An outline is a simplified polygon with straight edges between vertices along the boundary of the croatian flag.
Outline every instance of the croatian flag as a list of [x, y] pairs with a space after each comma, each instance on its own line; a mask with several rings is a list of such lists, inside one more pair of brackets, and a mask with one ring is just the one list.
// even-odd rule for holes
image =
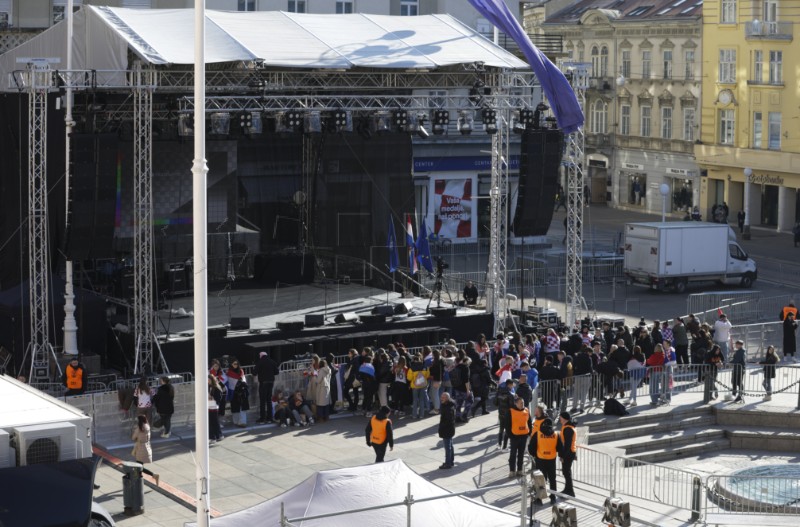
[[415, 246], [411, 218], [410, 215], [407, 219], [406, 238], [407, 247], [408, 255], [408, 262], [411, 276], [418, 273], [418, 266], [415, 251]]
[[469, 0], [473, 7], [495, 26], [510, 36], [519, 46], [540, 83], [545, 94], [552, 107], [553, 113], [563, 133], [568, 134], [574, 132], [584, 124], [584, 117], [576, 96], [571, 86], [563, 74], [539, 49], [534, 46], [518, 21], [503, 0]]
[[425, 268], [429, 273], [433, 273], [433, 267], [426, 225], [425, 221], [423, 221], [416, 243], [417, 259], [423, 268]]
[[395, 230], [392, 219], [390, 214], [389, 219], [389, 224], [387, 245], [389, 249], [389, 272], [395, 272], [399, 266], [399, 258]]

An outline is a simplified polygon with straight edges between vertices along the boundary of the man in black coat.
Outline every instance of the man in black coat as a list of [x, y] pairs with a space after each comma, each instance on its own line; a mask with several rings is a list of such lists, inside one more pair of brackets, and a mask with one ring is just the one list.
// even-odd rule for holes
[[259, 353], [259, 359], [256, 365], [255, 371], [259, 385], [259, 407], [260, 417], [256, 422], [260, 424], [271, 422], [273, 418], [273, 411], [271, 401], [275, 377], [279, 372], [278, 365], [268, 356], [267, 352], [263, 351]]
[[440, 421], [438, 427], [438, 435], [442, 440], [445, 453], [445, 462], [438, 469], [449, 469], [454, 467], [454, 450], [453, 439], [455, 434], [456, 422], [456, 414], [455, 405], [449, 393], [445, 392], [441, 394]]
[[555, 407], [559, 406], [561, 391], [561, 383], [562, 375], [560, 369], [554, 365], [552, 357], [546, 355], [544, 364], [539, 372], [541, 399], [547, 407], [549, 412], [553, 412]]

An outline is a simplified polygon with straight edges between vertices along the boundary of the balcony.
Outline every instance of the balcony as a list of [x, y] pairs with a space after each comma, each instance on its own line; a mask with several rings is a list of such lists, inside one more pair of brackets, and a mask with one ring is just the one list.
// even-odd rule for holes
[[529, 37], [534, 45], [547, 56], [550, 58], [563, 56], [565, 54], [563, 48], [563, 39], [561, 35], [530, 34]]
[[793, 22], [767, 22], [755, 20], [750, 22], [745, 22], [745, 37], [749, 40], [774, 40], [793, 41]]
[[653, 150], [657, 151], [677, 153], [690, 154], [694, 152], [694, 146], [691, 142], [675, 139], [666, 139], [650, 137], [632, 136], [616, 135], [616, 143], [618, 148], [631, 149]]
[[606, 147], [611, 146], [612, 140], [610, 134], [587, 132], [585, 135], [585, 143], [587, 147], [591, 147], [595, 148]]

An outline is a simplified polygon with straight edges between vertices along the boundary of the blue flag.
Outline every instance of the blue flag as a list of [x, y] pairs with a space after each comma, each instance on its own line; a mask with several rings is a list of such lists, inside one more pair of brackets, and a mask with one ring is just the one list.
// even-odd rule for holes
[[538, 79], [548, 100], [552, 107], [553, 113], [560, 127], [565, 134], [573, 133], [584, 124], [584, 116], [573, 89], [563, 74], [539, 49], [534, 46], [518, 21], [511, 12], [503, 0], [469, 0], [475, 9], [485, 17], [495, 26], [510, 36], [519, 46]]
[[395, 272], [399, 266], [399, 258], [395, 230], [392, 219], [390, 214], [389, 220], [389, 224], [387, 245], [389, 249], [389, 272]]
[[431, 273], [433, 273], [433, 266], [425, 220], [423, 221], [418, 236], [416, 243], [417, 258], [421, 266]]

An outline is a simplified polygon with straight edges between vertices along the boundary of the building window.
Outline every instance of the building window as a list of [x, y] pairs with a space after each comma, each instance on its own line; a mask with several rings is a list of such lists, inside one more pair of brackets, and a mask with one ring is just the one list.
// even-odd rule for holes
[[719, 53], [719, 77], [718, 82], [723, 83], [735, 83], [736, 52], [734, 49], [721, 49]]
[[592, 133], [606, 133], [607, 129], [607, 118], [608, 106], [606, 102], [598, 99], [593, 105], [592, 118]]
[[685, 58], [685, 80], [694, 80], [695, 60], [695, 50], [686, 50], [684, 58]]
[[724, 24], [732, 24], [736, 23], [736, 0], [721, 0], [721, 13], [720, 22]]
[[782, 67], [782, 51], [770, 51], [769, 56], [770, 60], [769, 65], [769, 84], [783, 84]]
[[620, 129], [620, 133], [625, 136], [630, 135], [631, 113], [631, 105], [622, 105], [620, 109], [621, 110]]
[[731, 145], [734, 143], [735, 121], [735, 117], [734, 110], [730, 109], [718, 111], [719, 121], [719, 144]]
[[757, 83], [763, 83], [763, 50], [753, 50], [753, 75], [752, 80]]
[[762, 116], [762, 112], [753, 112], [753, 140], [752, 149], [762, 149], [762, 133], [763, 127]]
[[695, 108], [683, 108], [683, 139], [686, 141], [695, 141]]
[[640, 106], [640, 135], [643, 137], [649, 137], [651, 133], [651, 106]]
[[600, 54], [601, 54], [600, 71], [600, 76], [605, 78], [608, 74], [608, 51], [609, 51], [607, 46], [602, 46]]
[[418, 16], [418, 0], [401, 0], [401, 10], [400, 12], [401, 16]]
[[591, 75], [594, 79], [600, 76], [600, 60], [599, 49], [596, 45], [591, 48], [591, 60], [592, 66]]
[[769, 112], [768, 117], [769, 122], [768, 125], [768, 148], [771, 150], [780, 150], [781, 146], [781, 112]]
[[336, 0], [336, 14], [349, 14], [353, 13], [353, 0]]
[[624, 78], [629, 79], [631, 72], [631, 54], [630, 50], [622, 50], [621, 69], [621, 73]]
[[649, 79], [651, 75], [651, 62], [652, 52], [649, 50], [643, 50], [642, 53], [642, 79]]
[[672, 68], [673, 54], [672, 50], [663, 50], [663, 79], [672, 79]]
[[238, 11], [255, 11], [255, 0], [238, 0]]
[[778, 2], [777, 0], [765, 0], [763, 4], [763, 19], [765, 26], [766, 34], [773, 35], [778, 33], [778, 22], [777, 18]]
[[[68, 0], [53, 0], [52, 5], [52, 22], [55, 24], [66, 19], [66, 11]], [[73, 0], [73, 12], [77, 11], [82, 4], [82, 0]], [[2, 1], [0, 1], [0, 11], [6, 11]], [[2, 27], [2, 20], [0, 20], [0, 27]]]
[[661, 139], [672, 139], [672, 123], [673, 107], [661, 107]]
[[297, 13], [306, 13], [306, 0], [288, 0], [288, 7], [287, 11]]

